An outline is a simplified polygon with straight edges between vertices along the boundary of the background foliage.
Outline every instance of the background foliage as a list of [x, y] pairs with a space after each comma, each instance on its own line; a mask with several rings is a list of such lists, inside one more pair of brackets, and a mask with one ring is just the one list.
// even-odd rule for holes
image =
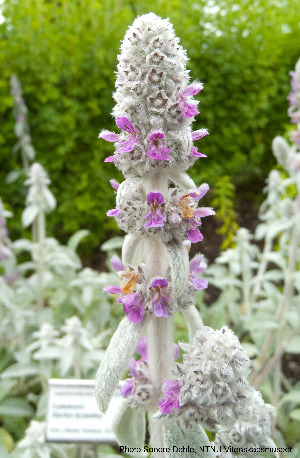
[[163, 17], [169, 17], [184, 48], [188, 50], [191, 78], [198, 78], [206, 84], [200, 95], [200, 115], [195, 127], [207, 127], [212, 135], [202, 140], [201, 151], [209, 157], [197, 162], [191, 173], [196, 182], [207, 181], [214, 187], [214, 181], [228, 174], [237, 188], [237, 195], [255, 197], [274, 161], [271, 152], [271, 139], [288, 123], [286, 97], [289, 91], [289, 73], [300, 54], [300, 13], [297, 0], [282, 1], [266, 0], [221, 1], [161, 0], [156, 2], [127, 0], [61, 0], [5, 0], [3, 6], [4, 21], [0, 26], [0, 127], [0, 193], [4, 202], [10, 202], [16, 216], [21, 212], [24, 200], [21, 179], [6, 187], [5, 182], [7, 172], [20, 167], [20, 158], [12, 156], [11, 152], [15, 139], [9, 81], [11, 74], [15, 73], [21, 81], [29, 111], [32, 141], [36, 149], [36, 158], [48, 171], [53, 182], [52, 189], [58, 203], [58, 211], [50, 217], [48, 229], [63, 241], [80, 227], [91, 230], [90, 246], [95, 246], [117, 230], [115, 223], [106, 217], [106, 211], [114, 206], [114, 195], [107, 182], [111, 177], [122, 179], [112, 164], [103, 164], [104, 158], [112, 153], [112, 145], [100, 144], [97, 137], [101, 128], [115, 129], [113, 118], [108, 115], [113, 107], [114, 73], [119, 44], [127, 28], [137, 15], [152, 11]]

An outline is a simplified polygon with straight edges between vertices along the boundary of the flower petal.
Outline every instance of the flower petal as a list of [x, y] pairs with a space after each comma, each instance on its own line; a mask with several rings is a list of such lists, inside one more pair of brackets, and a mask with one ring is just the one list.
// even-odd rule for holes
[[132, 134], [136, 133], [136, 132], [133, 125], [131, 123], [127, 117], [117, 117], [116, 119], [116, 123], [118, 127], [122, 130]]
[[102, 130], [104, 131], [101, 131], [98, 137], [99, 138], [101, 138], [109, 142], [118, 142], [119, 140], [119, 135], [114, 133], [106, 130]]
[[185, 97], [195, 95], [203, 89], [203, 84], [201, 83], [194, 82], [185, 88], [179, 95]]
[[103, 289], [104, 292], [108, 292], [112, 294], [118, 294], [122, 293], [122, 291], [120, 287], [116, 285], [110, 285], [104, 288]]
[[201, 138], [207, 135], [208, 135], [208, 131], [205, 129], [202, 129], [192, 132], [192, 137], [193, 141], [199, 140]]

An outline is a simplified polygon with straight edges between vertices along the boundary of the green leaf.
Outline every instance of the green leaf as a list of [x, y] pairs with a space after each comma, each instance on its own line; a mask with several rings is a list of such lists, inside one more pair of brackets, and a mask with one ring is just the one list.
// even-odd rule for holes
[[291, 419], [295, 420], [300, 421], [300, 408], [296, 409], [293, 409], [295, 410], [291, 411], [289, 415]]
[[11, 398], [6, 398], [0, 402], [0, 415], [16, 416], [21, 417], [30, 417], [34, 414], [34, 410], [30, 404], [25, 400], [21, 398], [15, 397], [9, 397]]
[[[141, 409], [134, 409], [130, 407], [126, 399], [122, 399], [118, 409], [113, 420], [112, 427], [115, 434], [117, 440], [120, 445], [136, 448], [140, 448], [143, 450], [144, 446], [146, 427], [145, 415], [145, 411]], [[139, 453], [132, 453], [131, 451], [131, 455], [135, 457], [139, 456], [139, 457], [143, 456], [147, 458], [148, 454], [143, 452]]]
[[201, 426], [197, 425], [192, 429], [184, 429], [176, 422], [170, 420], [167, 424], [163, 425], [166, 437], [166, 445], [171, 451], [167, 458], [188, 458], [192, 457], [197, 458], [215, 458], [215, 455], [210, 448], [210, 442], [204, 430]]
[[0, 380], [0, 401], [6, 396], [14, 385], [15, 385], [16, 381], [8, 380]]
[[88, 236], [90, 232], [87, 230], [83, 230], [85, 229], [78, 231], [74, 234], [72, 235], [68, 241], [68, 247], [72, 249], [74, 251], [76, 251], [79, 244], [84, 237]]
[[21, 377], [35, 375], [39, 374], [39, 368], [38, 366], [34, 364], [29, 362], [30, 363], [18, 363], [14, 364], [6, 369], [6, 370], [2, 372], [1, 377], [1, 378], [5, 379], [17, 377]]
[[280, 402], [283, 403], [288, 402], [292, 402], [296, 404], [300, 404], [300, 390], [291, 390], [291, 391], [283, 396]]
[[98, 406], [101, 412], [105, 413], [108, 407], [109, 403], [122, 376], [128, 366], [129, 361], [136, 348], [138, 342], [142, 332], [147, 322], [145, 320], [141, 323], [137, 324], [129, 321], [127, 317], [124, 317], [113, 336], [102, 360], [96, 376], [95, 387], [95, 395]]
[[296, 354], [300, 354], [300, 336], [295, 336], [289, 341], [285, 349], [285, 350], [287, 353]]
[[102, 251], [108, 251], [120, 248], [122, 248], [124, 241], [124, 237], [117, 236], [111, 238], [102, 244], [100, 248], [101, 248]]

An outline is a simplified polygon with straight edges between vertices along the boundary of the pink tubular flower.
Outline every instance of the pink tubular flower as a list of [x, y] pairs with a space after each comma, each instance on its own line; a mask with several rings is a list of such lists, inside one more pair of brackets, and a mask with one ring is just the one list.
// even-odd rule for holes
[[151, 303], [154, 307], [154, 314], [158, 317], [167, 317], [170, 315], [169, 314], [165, 307], [165, 303], [170, 304], [170, 299], [165, 293], [167, 286], [168, 288], [168, 283], [166, 279], [164, 278], [157, 278], [152, 282], [151, 287], [154, 292], [152, 301]]
[[118, 207], [114, 208], [116, 209], [112, 209], [110, 210], [106, 213], [108, 217], [118, 216], [120, 212]]
[[189, 281], [193, 286], [196, 290], [204, 289], [207, 288], [208, 284], [207, 280], [205, 280], [201, 278], [197, 278], [196, 276], [201, 274], [206, 270], [207, 266], [203, 261], [202, 263], [203, 257], [203, 255], [197, 255], [191, 260], [190, 265], [190, 276]]
[[125, 267], [121, 260], [115, 255], [113, 255], [110, 261], [112, 266], [114, 270], [118, 272], [120, 271], [124, 271], [125, 269]]
[[189, 223], [191, 227], [191, 228], [188, 232], [188, 238], [192, 243], [196, 243], [203, 240], [203, 236], [201, 232], [196, 228], [196, 226], [200, 226], [203, 223], [196, 221], [196, 219], [194, 217], [189, 219]]
[[165, 394], [166, 397], [160, 400], [158, 404], [160, 409], [161, 413], [165, 414], [169, 414], [170, 413], [175, 409], [179, 409], [180, 407], [179, 401], [179, 397], [181, 386], [178, 381], [174, 380], [167, 380], [164, 382]]
[[132, 378], [126, 379], [120, 390], [122, 396], [126, 398], [130, 396], [133, 392], [136, 387], [141, 374], [139, 370], [139, 367], [143, 366], [144, 362], [147, 362], [148, 358], [147, 340], [145, 336], [142, 336], [139, 341], [136, 349], [141, 356], [141, 357], [137, 362], [131, 357], [128, 367], [130, 371]]
[[197, 109], [197, 103], [199, 102], [189, 103], [187, 101], [187, 97], [189, 97], [195, 95], [201, 90], [203, 89], [203, 87], [202, 83], [192, 83], [192, 84], [186, 87], [179, 95], [179, 102], [184, 114], [184, 117], [189, 118], [199, 114], [199, 112]]
[[161, 208], [161, 206], [164, 202], [164, 196], [160, 193], [155, 191], [151, 191], [147, 196], [147, 201], [149, 205], [150, 203], [150, 211], [145, 215], [143, 215], [143, 218], [147, 218], [151, 217], [151, 219], [145, 223], [144, 228], [159, 227], [165, 226], [164, 225], [164, 220], [166, 219], [164, 215], [162, 215]]
[[161, 131], [157, 130], [153, 131], [153, 132], [149, 138], [149, 145], [147, 153], [147, 156], [151, 157], [152, 159], [159, 160], [164, 160], [169, 161], [170, 159], [168, 155], [170, 153], [170, 149], [166, 148], [164, 145], [162, 140], [165, 136], [165, 134]]
[[147, 340], [145, 336], [142, 336], [139, 341], [137, 346], [136, 349], [141, 356], [144, 361], [147, 361], [148, 359], [148, 353]]
[[[208, 131], [205, 129], [201, 129], [192, 133], [192, 137], [193, 141], [199, 140], [201, 138], [207, 135], [208, 135]], [[191, 150], [191, 154], [196, 157], [207, 157], [207, 156], [199, 152], [197, 147], [193, 146]]]
[[116, 180], [112, 179], [113, 180], [109, 180], [110, 183], [114, 190], [117, 191], [120, 185]]
[[142, 294], [138, 293], [129, 293], [131, 294], [122, 295], [122, 296], [121, 300], [119, 297], [121, 303], [123, 304], [123, 309], [127, 317], [130, 321], [135, 323], [139, 323], [143, 320], [144, 314], [144, 307], [143, 298]]
[[121, 387], [120, 389], [121, 395], [125, 398], [129, 397], [132, 393], [134, 391], [135, 381], [133, 378], [127, 378]]
[[[117, 117], [116, 122], [117, 126], [125, 133], [125, 140], [122, 134], [116, 134], [113, 132], [107, 131], [105, 130], [100, 133], [98, 138], [101, 138], [109, 142], [118, 142], [118, 148], [115, 153], [119, 153], [123, 152], [124, 153], [131, 152], [134, 148], [134, 147], [138, 140], [139, 133], [134, 127], [129, 120], [125, 117]], [[106, 157], [105, 162], [116, 162], [116, 156], [111, 156], [107, 158]]]

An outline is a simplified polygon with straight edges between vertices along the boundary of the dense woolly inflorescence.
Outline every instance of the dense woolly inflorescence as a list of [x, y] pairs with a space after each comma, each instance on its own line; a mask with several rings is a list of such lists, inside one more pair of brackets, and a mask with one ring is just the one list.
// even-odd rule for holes
[[[193, 164], [196, 159], [203, 156], [192, 143], [209, 133], [204, 129], [192, 132], [191, 125], [195, 115], [199, 113], [197, 106], [198, 102], [192, 98], [203, 88], [202, 83], [196, 82], [189, 84], [189, 77], [186, 68], [187, 57], [168, 20], [164, 20], [151, 13], [137, 18], [126, 34], [121, 49], [116, 79], [115, 106], [113, 111], [120, 133], [101, 131], [99, 137], [115, 144], [116, 150], [113, 156], [108, 157], [105, 161], [114, 163], [123, 173], [126, 179], [120, 184], [114, 180], [109, 181], [116, 192], [116, 207], [108, 211], [107, 215], [114, 218], [121, 229], [130, 234], [147, 239], [151, 238], [153, 244], [157, 243], [182, 245], [185, 240], [195, 243], [203, 240], [201, 230], [202, 218], [214, 214], [213, 208], [197, 206], [209, 189], [208, 184], [204, 183], [197, 187], [184, 171]], [[131, 322], [140, 323], [150, 314], [160, 317], [167, 317], [174, 314], [179, 308], [186, 308], [193, 303], [194, 290], [206, 288], [205, 280], [200, 284], [198, 280], [204, 269], [198, 265], [200, 261], [193, 261], [188, 283], [188, 271], [185, 277], [185, 284], [181, 288], [181, 294], [175, 297], [171, 268], [147, 277], [147, 267], [115, 264], [114, 268], [121, 277], [121, 286], [112, 285], [104, 289], [107, 293], [118, 294], [118, 302], [123, 304], [124, 311]], [[125, 288], [125, 277], [128, 283]]]
[[127, 176], [141, 176], [156, 169], [158, 165], [162, 168], [169, 170], [183, 171], [190, 167], [201, 154], [192, 143], [208, 133], [204, 128], [193, 133], [190, 126], [195, 115], [199, 113], [197, 109], [197, 102], [192, 97], [202, 89], [203, 85], [199, 82], [195, 82], [189, 85], [189, 77], [186, 68], [187, 57], [177, 38], [169, 21], [160, 19], [155, 14], [151, 13], [137, 18], [132, 26], [128, 29], [121, 47], [121, 51], [116, 78], [116, 90], [114, 97], [117, 103], [113, 111], [118, 126], [121, 130], [121, 134], [116, 134], [105, 131], [100, 132], [100, 137], [108, 141], [115, 142], [117, 149], [114, 155], [106, 160], [113, 162]]
[[235, 334], [225, 326], [221, 330], [216, 331], [206, 326], [197, 331], [191, 344], [180, 344], [185, 353], [182, 364], [177, 364], [173, 379], [165, 381], [165, 396], [159, 402], [159, 407], [164, 419], [178, 420], [187, 428], [192, 427], [196, 423], [200, 423], [213, 432], [217, 432], [216, 440], [218, 444], [234, 444], [234, 438], [238, 443], [238, 433], [240, 433], [239, 442], [250, 447], [264, 444], [271, 433], [271, 423], [269, 414], [273, 409], [262, 401], [260, 393], [256, 392], [248, 383], [247, 378], [250, 372], [250, 360]]

